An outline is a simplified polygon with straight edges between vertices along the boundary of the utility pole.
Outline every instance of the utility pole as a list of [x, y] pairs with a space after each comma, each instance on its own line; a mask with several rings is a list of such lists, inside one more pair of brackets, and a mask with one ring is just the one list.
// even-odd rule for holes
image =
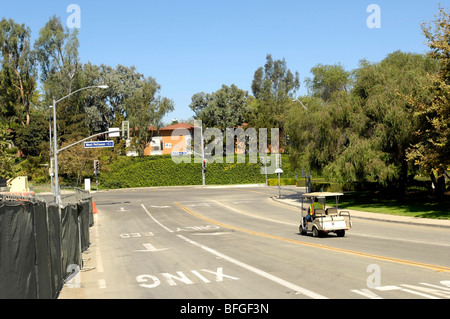
[[90, 89], [95, 88], [106, 89], [109, 87], [106, 85], [101, 85], [99, 86], [91, 86], [82, 88], [73, 92], [57, 101], [53, 98], [53, 105], [51, 106], [53, 109], [53, 122], [54, 134], [53, 153], [55, 166], [54, 173], [55, 177], [54, 178], [55, 190], [54, 188], [55, 203], [59, 206], [61, 202], [59, 179], [58, 155], [61, 150], [58, 151], [57, 146], [57, 130], [56, 105], [63, 100], [82, 90]]

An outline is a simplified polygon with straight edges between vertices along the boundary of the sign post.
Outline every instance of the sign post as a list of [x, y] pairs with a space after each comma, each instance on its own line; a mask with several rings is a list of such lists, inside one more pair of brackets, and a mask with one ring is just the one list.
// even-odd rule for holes
[[282, 173], [283, 173], [283, 170], [281, 168], [277, 168], [275, 171], [276, 174], [278, 174], [278, 184], [279, 194], [279, 198], [281, 198], [281, 182], [280, 178]]

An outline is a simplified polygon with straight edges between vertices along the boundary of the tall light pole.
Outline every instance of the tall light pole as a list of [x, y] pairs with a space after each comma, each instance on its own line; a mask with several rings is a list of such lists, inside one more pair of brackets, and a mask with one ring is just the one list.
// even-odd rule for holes
[[205, 170], [206, 166], [204, 148], [203, 134], [203, 130], [202, 126], [200, 127], [201, 131], [201, 141], [202, 159], [202, 186], [204, 187], [206, 183], [205, 182]]
[[54, 148], [54, 162], [55, 166], [54, 179], [55, 188], [54, 191], [55, 201], [58, 206], [61, 202], [60, 194], [59, 181], [59, 174], [58, 159], [57, 138], [57, 134], [56, 111], [56, 105], [63, 100], [82, 90], [90, 89], [95, 88], [106, 89], [109, 87], [106, 85], [101, 85], [99, 86], [93, 86], [85, 87], [75, 91], [64, 97], [58, 100], [53, 99], [53, 106], [52, 104], [53, 112], [53, 120], [54, 132], [53, 136], [54, 142], [53, 144]]
[[49, 114], [49, 136], [50, 152], [49, 150], [50, 160], [49, 171], [51, 179], [51, 192], [55, 193], [54, 192], [54, 184], [53, 179], [54, 175], [53, 166], [52, 145], [52, 135], [51, 118]]

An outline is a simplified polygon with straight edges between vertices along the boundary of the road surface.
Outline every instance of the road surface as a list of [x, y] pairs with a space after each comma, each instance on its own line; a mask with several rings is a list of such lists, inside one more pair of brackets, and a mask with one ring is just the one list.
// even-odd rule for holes
[[273, 200], [272, 196], [278, 196], [278, 189], [268, 187], [224, 188], [176, 187], [102, 191], [92, 195], [99, 213], [95, 215], [95, 224], [90, 230], [91, 247], [83, 254], [84, 262], [83, 269], [62, 290], [59, 299], [261, 299], [450, 299], [450, 232], [448, 228], [436, 228], [353, 218], [353, 227], [342, 239], [332, 234], [323, 238], [299, 235], [298, 230], [300, 216], [299, 209]]

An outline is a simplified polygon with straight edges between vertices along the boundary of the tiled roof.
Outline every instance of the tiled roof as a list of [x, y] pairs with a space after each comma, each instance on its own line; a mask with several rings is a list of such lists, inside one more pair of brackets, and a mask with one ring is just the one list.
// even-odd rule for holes
[[170, 125], [166, 127], [160, 129], [160, 131], [169, 131], [179, 129], [194, 129], [194, 126], [190, 125], [191, 124], [181, 123], [177, 123], [179, 124]]

